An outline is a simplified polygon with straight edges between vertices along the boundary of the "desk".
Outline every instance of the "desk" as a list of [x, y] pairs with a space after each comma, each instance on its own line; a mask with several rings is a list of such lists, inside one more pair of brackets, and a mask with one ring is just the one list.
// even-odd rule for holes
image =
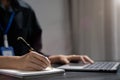
[[54, 76], [54, 75], [41, 77], [39, 76], [33, 77], [29, 78], [31, 77], [25, 78], [21, 78], [23, 79], [8, 76], [4, 75], [0, 75], [0, 80], [120, 80], [120, 71], [119, 69], [117, 73], [110, 73], [96, 72], [66, 72], [66, 73], [62, 75], [58, 75]]

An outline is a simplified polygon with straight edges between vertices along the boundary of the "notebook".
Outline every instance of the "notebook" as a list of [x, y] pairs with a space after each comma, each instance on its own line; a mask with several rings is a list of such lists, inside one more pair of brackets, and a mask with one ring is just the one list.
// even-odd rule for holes
[[90, 71], [88, 72], [92, 71], [105, 72], [116, 72], [118, 70], [120, 63], [118, 62], [96, 62], [92, 64], [88, 63], [90, 64], [85, 64], [81, 62], [79, 63], [72, 63], [68, 64], [58, 67], [60, 69], [65, 69], [67, 71]]
[[52, 68], [50, 69], [49, 69], [41, 71], [23, 71], [19, 70], [5, 69], [0, 69], [0, 74], [4, 74], [10, 76], [21, 78], [30, 77], [38, 76], [42, 76], [46, 75], [49, 76], [47, 75], [58, 74], [64, 74], [65, 71], [62, 69]]

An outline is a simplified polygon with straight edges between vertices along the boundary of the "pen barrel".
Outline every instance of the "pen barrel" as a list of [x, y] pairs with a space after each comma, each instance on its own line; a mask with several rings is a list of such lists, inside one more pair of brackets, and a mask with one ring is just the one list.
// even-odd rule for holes
[[30, 50], [27, 51], [34, 51], [34, 49], [29, 45], [31, 44], [29, 44], [21, 37], [16, 38], [25, 46]]

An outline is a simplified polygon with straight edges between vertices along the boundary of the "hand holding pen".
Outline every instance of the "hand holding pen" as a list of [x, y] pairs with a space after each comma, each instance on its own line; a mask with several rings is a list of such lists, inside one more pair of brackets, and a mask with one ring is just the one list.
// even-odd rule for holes
[[[29, 47], [29, 52], [26, 54], [25, 55], [21, 56], [21, 59], [23, 62], [21, 62], [21, 64], [22, 66], [20, 66], [20, 67], [22, 70], [46, 70], [46, 68], [47, 68], [51, 66], [49, 59], [46, 57], [36, 52], [22, 37], [18, 37], [18, 40], [21, 40], [24, 44], [26, 44], [27, 47]], [[24, 61], [24, 65], [22, 65]], [[21, 67], [22, 67], [22, 68]]]

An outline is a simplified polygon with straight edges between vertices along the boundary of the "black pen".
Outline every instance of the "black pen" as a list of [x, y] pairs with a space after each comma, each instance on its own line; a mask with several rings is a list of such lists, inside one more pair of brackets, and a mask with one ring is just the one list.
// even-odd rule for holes
[[[30, 46], [31, 45], [27, 43], [22, 37], [19, 37], [16, 39], [20, 41], [29, 48], [29, 51], [36, 51]], [[46, 70], [51, 70], [53, 68], [50, 66], [45, 69]], [[48, 57], [44, 57], [48, 60], [49, 61]]]
[[30, 46], [31, 45], [27, 43], [22, 37], [18, 37], [17, 40], [21, 41], [22, 43], [26, 45], [29, 49], [29, 51], [34, 51], [34, 49]]

